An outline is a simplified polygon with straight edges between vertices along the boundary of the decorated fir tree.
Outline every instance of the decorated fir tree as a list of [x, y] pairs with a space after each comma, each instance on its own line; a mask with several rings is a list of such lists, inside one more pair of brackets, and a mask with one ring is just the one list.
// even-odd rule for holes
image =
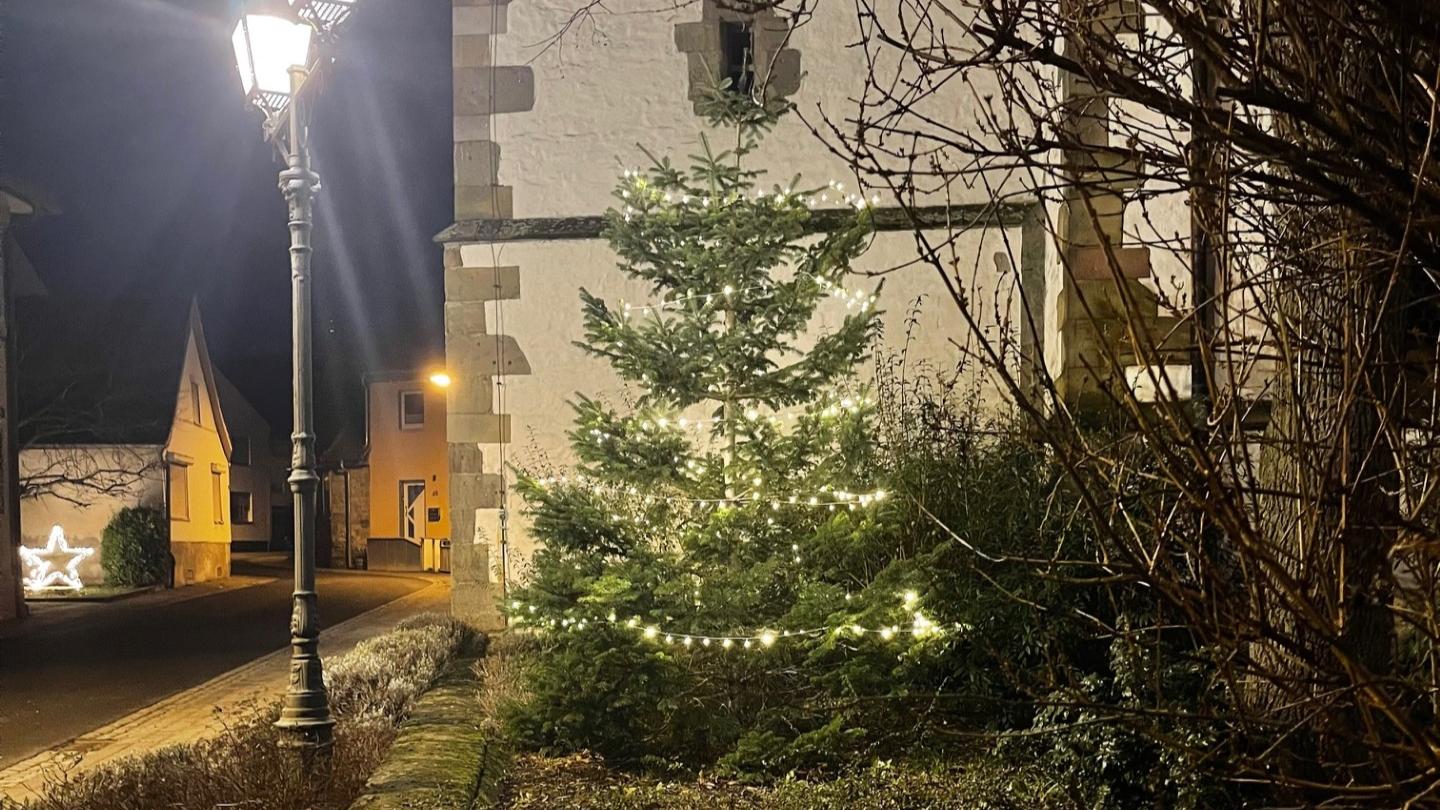
[[[864, 540], [888, 494], [873, 476], [867, 398], [849, 381], [878, 330], [874, 294], [848, 279], [871, 234], [868, 204], [837, 185], [802, 191], [799, 180], [774, 185], [746, 165], [777, 116], [738, 97], [721, 96], [710, 123], [734, 130], [734, 143], [720, 151], [704, 136], [687, 169], [663, 159], [620, 179], [604, 233], [619, 258], [619, 271], [649, 284], [654, 298], [641, 302], [605, 301], [582, 289], [587, 351], [609, 363], [635, 394], [626, 413], [614, 405], [579, 395], [571, 438], [578, 464], [573, 471], [520, 481], [536, 533], [543, 542], [527, 584], [513, 594], [508, 609], [519, 627], [535, 629], [540, 646], [529, 677], [531, 699], [511, 717], [519, 734], [544, 749], [587, 748], [634, 762], [657, 754], [705, 763], [735, 752], [796, 675], [794, 666], [839, 631], [886, 638], [929, 630], [918, 612], [906, 626], [863, 626], [847, 604], [867, 563]], [[817, 335], [810, 330], [819, 304], [840, 297], [849, 311], [837, 327]], [[812, 548], [855, 543], [852, 560], [813, 559]]]

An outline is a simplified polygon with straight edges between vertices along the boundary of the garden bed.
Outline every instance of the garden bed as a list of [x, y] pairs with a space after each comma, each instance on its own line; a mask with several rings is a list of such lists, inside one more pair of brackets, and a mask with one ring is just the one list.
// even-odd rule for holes
[[161, 586], [141, 586], [137, 587], [117, 586], [97, 586], [74, 590], [63, 590], [32, 592], [27, 592], [25, 598], [27, 602], [112, 602], [159, 590]]
[[[766, 782], [751, 782], [713, 775], [663, 776], [609, 767], [600, 757], [586, 753], [552, 757], [532, 752], [491, 760], [505, 765], [499, 777], [482, 784], [477, 806], [499, 810], [815, 810], [1027, 810], [1038, 808], [1054, 810], [1072, 807], [1053, 779], [1039, 769], [992, 757], [989, 744], [979, 744], [963, 759], [905, 759], [911, 752], [895, 751], [897, 759], [843, 771], [791, 776]], [[507, 703], [525, 698], [524, 668], [534, 646], [533, 640], [513, 632], [497, 639], [486, 658], [476, 664], [480, 681], [478, 716], [491, 744], [509, 751], [499, 720]]]
[[369, 640], [329, 664], [326, 679], [336, 723], [330, 773], [299, 773], [292, 757], [281, 749], [275, 724], [279, 703], [257, 705], [234, 714], [224, 732], [216, 738], [162, 749], [76, 775], [60, 774], [48, 785], [42, 798], [18, 806], [0, 800], [0, 809], [17, 810], [150, 810], [156, 808], [207, 810], [217, 807], [254, 807], [269, 810], [342, 810], [354, 801], [389, 750], [401, 723], [409, 716], [418, 698], [437, 680], [451, 662], [483, 643], [464, 625], [447, 617], [419, 616], [402, 622], [391, 632]]
[[722, 779], [700, 778], [673, 781], [620, 772], [606, 767], [599, 759], [585, 755], [552, 758], [525, 754], [515, 760], [501, 789], [498, 807], [507, 810], [723, 810], [943, 810], [997, 810], [1064, 807], [1016, 770], [987, 767], [968, 768], [957, 764], [929, 766], [881, 764], [829, 778], [813, 779], [788, 778], [768, 785], [750, 785]]

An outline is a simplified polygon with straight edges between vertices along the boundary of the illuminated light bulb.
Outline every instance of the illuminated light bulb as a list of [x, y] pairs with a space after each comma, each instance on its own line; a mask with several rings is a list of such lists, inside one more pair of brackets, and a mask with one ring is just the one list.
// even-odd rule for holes
[[702, 645], [706, 647], [711, 646], [712, 641], [709, 637], [702, 639]]
[[734, 293], [734, 289], [732, 285], [727, 285], [723, 288], [722, 293], [728, 297]]
[[743, 646], [745, 649], [749, 649], [753, 646], [751, 640], [747, 639], [743, 642]]
[[687, 647], [691, 646], [693, 642], [692, 638], [686, 635], [683, 639], [683, 645]]
[[673, 644], [674, 640], [674, 636], [667, 634], [664, 638], [665, 644]]
[[766, 647], [772, 646], [776, 641], [776, 636], [774, 632], [766, 630], [759, 637], [761, 643]]
[[733, 640], [729, 638], [725, 638], [722, 642], [722, 647], [726, 649], [730, 649], [733, 645]]
[[859, 636], [863, 636], [867, 632], [865, 628], [858, 624], [854, 624], [851, 628], [855, 635]]
[[658, 634], [658, 628], [652, 625], [645, 628], [644, 633], [644, 637], [647, 639], [655, 639]]
[[913, 590], [907, 590], [902, 593], [903, 604], [907, 609], [912, 608], [918, 600], [919, 596], [917, 592]]
[[626, 627], [631, 628], [638, 626], [638, 618], [634, 617], [630, 617], [625, 623]]
[[894, 630], [888, 627], [884, 628], [880, 631], [881, 638], [885, 640], [889, 640], [893, 638], [894, 634]]
[[818, 505], [818, 498], [812, 495], [809, 500], [809, 505], [813, 506]]
[[922, 637], [931, 631], [934, 627], [933, 623], [920, 612], [916, 612], [913, 619], [912, 632], [915, 637]]

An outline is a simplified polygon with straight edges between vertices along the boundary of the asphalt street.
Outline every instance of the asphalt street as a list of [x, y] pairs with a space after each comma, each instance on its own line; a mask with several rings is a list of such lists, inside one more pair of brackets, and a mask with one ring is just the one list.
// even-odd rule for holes
[[[291, 583], [285, 561], [274, 558], [237, 559], [231, 572], [237, 576], [272, 578], [268, 582], [188, 598], [183, 590], [146, 595], [117, 603], [35, 606], [35, 618], [0, 630], [0, 768], [69, 740], [287, 645]], [[321, 572], [318, 577], [322, 629], [400, 598], [429, 584], [421, 578], [359, 572]]]

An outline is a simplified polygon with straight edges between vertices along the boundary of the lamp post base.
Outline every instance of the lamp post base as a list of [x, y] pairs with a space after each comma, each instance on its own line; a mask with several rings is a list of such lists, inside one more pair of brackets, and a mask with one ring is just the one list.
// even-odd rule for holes
[[333, 723], [327, 722], [304, 725], [287, 724], [283, 717], [276, 725], [281, 733], [277, 744], [295, 772], [305, 776], [329, 777], [333, 764]]

